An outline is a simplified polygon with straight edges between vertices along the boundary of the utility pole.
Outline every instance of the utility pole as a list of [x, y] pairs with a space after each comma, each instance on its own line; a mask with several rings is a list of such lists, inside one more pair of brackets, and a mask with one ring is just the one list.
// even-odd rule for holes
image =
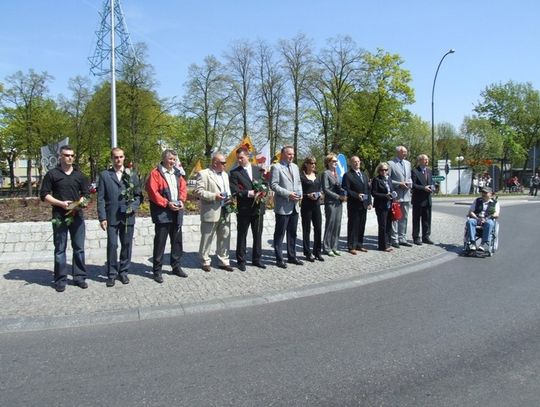
[[116, 72], [122, 69], [116, 65], [117, 58], [121, 65], [125, 61], [136, 58], [135, 54], [119, 0], [104, 0], [103, 10], [100, 13], [100, 23], [99, 28], [96, 32], [97, 39], [96, 46], [93, 56], [89, 58], [90, 66], [90, 72], [96, 76], [104, 76], [110, 74], [111, 92], [111, 148], [117, 147], [116, 93]]

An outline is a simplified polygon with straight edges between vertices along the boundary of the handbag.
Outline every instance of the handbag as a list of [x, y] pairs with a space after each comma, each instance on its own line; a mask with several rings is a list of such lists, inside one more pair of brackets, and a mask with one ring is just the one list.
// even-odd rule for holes
[[401, 202], [395, 201], [393, 203], [392, 201], [391, 208], [392, 220], [395, 221], [400, 220], [402, 217], [402, 213], [400, 203]]

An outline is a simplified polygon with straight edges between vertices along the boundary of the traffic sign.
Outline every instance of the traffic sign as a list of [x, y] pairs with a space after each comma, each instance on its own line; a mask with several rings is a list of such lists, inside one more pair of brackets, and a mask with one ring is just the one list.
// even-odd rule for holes
[[445, 180], [445, 176], [432, 176], [432, 180], [435, 182], [441, 182]]

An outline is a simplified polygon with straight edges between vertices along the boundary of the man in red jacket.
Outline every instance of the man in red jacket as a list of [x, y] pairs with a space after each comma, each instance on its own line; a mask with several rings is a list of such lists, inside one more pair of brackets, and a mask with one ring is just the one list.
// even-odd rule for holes
[[168, 149], [163, 151], [160, 164], [152, 170], [146, 184], [146, 189], [149, 198], [152, 221], [155, 225], [155, 232], [153, 254], [153, 268], [154, 280], [159, 283], [163, 283], [162, 270], [162, 263], [167, 237], [169, 235], [171, 247], [171, 261], [172, 273], [180, 277], [188, 277], [179, 264], [183, 252], [182, 231], [182, 226], [184, 210], [184, 203], [187, 198], [187, 190], [186, 183], [179, 170], [175, 165], [177, 161], [177, 155], [176, 151]]

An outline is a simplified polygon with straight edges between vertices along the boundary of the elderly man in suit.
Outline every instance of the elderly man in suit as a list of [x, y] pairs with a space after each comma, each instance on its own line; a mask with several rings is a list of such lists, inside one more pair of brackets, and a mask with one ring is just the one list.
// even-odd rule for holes
[[409, 206], [410, 208], [411, 195], [410, 191], [412, 186], [411, 171], [411, 163], [406, 158], [408, 154], [407, 148], [399, 145], [396, 149], [396, 156], [392, 160], [388, 162], [389, 170], [389, 174], [392, 184], [392, 188], [397, 194], [397, 200], [400, 204], [402, 216], [400, 220], [392, 222], [391, 245], [395, 248], [402, 246], [412, 247], [412, 246], [407, 240], [407, 229]]
[[236, 150], [236, 155], [238, 166], [230, 172], [230, 181], [231, 191], [237, 198], [237, 205], [238, 209], [237, 220], [237, 234], [236, 257], [240, 271], [246, 271], [246, 245], [247, 235], [250, 225], [251, 227], [253, 240], [252, 261], [252, 265], [263, 269], [267, 267], [261, 262], [262, 250], [262, 239], [263, 221], [265, 209], [265, 204], [260, 199], [265, 192], [254, 189], [254, 182], [263, 183], [263, 170], [259, 167], [251, 165], [249, 161], [249, 152], [245, 147], [241, 147]]
[[[129, 284], [128, 273], [131, 261], [133, 236], [135, 221], [135, 214], [142, 201], [142, 194], [138, 178], [134, 173], [129, 174], [124, 166], [125, 155], [121, 148], [116, 147], [111, 150], [111, 157], [113, 161], [113, 166], [107, 170], [100, 172], [97, 195], [97, 208], [100, 227], [107, 232], [107, 287], [113, 287], [117, 278], [124, 284]], [[117, 256], [118, 238], [121, 246], [119, 263]]]
[[274, 246], [276, 261], [276, 265], [281, 268], [286, 268], [287, 266], [283, 259], [282, 246], [285, 233], [287, 234], [287, 249], [288, 263], [299, 265], [303, 265], [303, 262], [296, 257], [296, 242], [299, 208], [299, 203], [302, 197], [302, 188], [298, 166], [293, 161], [295, 153], [293, 146], [284, 146], [281, 151], [281, 161], [273, 166], [271, 172], [271, 188], [275, 192], [274, 203], [274, 210], [276, 219], [276, 223], [274, 235]]
[[[412, 200], [413, 222], [413, 229], [412, 234], [414, 243], [420, 245], [423, 243], [430, 244], [434, 244], [430, 238], [431, 228], [432, 196], [434, 189], [431, 170], [428, 166], [429, 160], [428, 155], [422, 154], [417, 157], [417, 165], [412, 172]], [[422, 241], [420, 238], [420, 223], [422, 231]]]
[[226, 160], [223, 154], [218, 152], [213, 155], [210, 167], [201, 171], [197, 174], [196, 185], [194, 193], [200, 200], [201, 238], [199, 249], [199, 254], [202, 264], [202, 269], [206, 272], [211, 272], [210, 247], [215, 237], [216, 240], [216, 253], [219, 263], [219, 268], [227, 271], [232, 272], [233, 270], [229, 263], [230, 231], [230, 215], [226, 210], [226, 205], [230, 204], [231, 194], [228, 175], [225, 170]]
[[347, 232], [347, 244], [349, 253], [356, 255], [358, 251], [367, 252], [367, 249], [363, 247], [363, 243], [368, 209], [372, 208], [370, 181], [366, 172], [362, 172], [360, 168], [361, 160], [357, 155], [350, 158], [350, 164], [351, 168], [344, 174], [342, 181], [342, 187], [347, 193], [347, 213], [348, 217]]
[[167, 238], [169, 236], [171, 248], [171, 259], [172, 273], [183, 278], [189, 277], [181, 268], [180, 263], [183, 252], [182, 230], [184, 209], [184, 203], [187, 198], [187, 189], [186, 182], [177, 166], [177, 154], [175, 150], [166, 149], [162, 152], [161, 163], [150, 172], [146, 185], [146, 189], [150, 202], [150, 209], [152, 220], [155, 226], [155, 232], [153, 254], [153, 278], [158, 283], [163, 283], [162, 271], [163, 259]]

